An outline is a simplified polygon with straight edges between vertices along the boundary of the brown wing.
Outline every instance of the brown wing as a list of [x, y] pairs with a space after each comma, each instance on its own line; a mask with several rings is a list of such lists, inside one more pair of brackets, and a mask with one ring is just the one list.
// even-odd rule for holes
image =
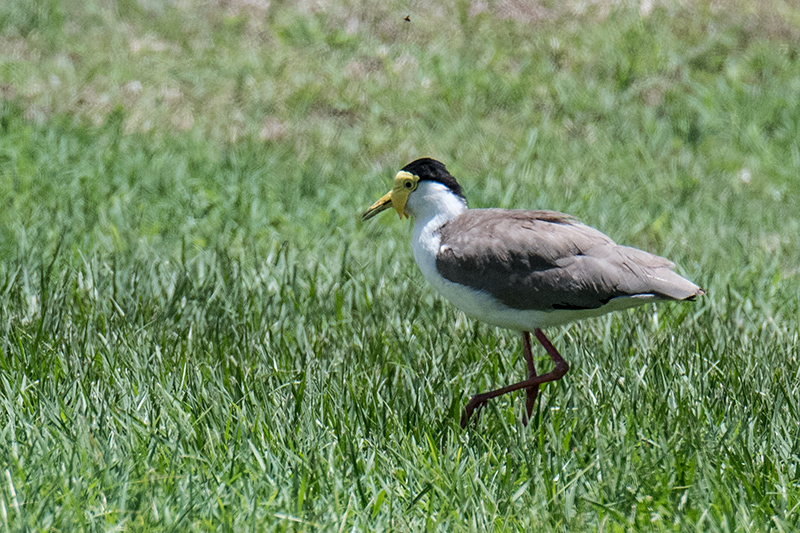
[[674, 265], [669, 260], [634, 248], [618, 245], [602, 233], [564, 214], [555, 212], [491, 209], [476, 209], [467, 211], [440, 229], [441, 241], [436, 263], [437, 270], [448, 280], [486, 292], [509, 307], [522, 310], [595, 309], [618, 297], [642, 295], [653, 295], [667, 299], [686, 299], [703, 293], [697, 286], [672, 271]]

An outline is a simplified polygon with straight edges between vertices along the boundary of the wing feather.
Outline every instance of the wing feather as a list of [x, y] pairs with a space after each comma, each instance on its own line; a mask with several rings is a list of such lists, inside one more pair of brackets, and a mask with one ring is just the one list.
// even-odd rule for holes
[[447, 279], [488, 293], [508, 307], [525, 310], [594, 309], [601, 307], [614, 298], [647, 295], [668, 299], [686, 299], [703, 293], [699, 287], [673, 272], [674, 264], [666, 259], [635, 248], [618, 245], [607, 236], [567, 215], [551, 211], [535, 211], [488, 209], [475, 209], [467, 211], [441, 228], [440, 248], [436, 262], [437, 270]]

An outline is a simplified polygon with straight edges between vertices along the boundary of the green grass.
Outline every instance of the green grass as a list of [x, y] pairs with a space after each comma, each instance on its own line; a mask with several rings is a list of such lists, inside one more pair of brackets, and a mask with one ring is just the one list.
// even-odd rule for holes
[[[736, 5], [655, 3], [654, 8], [596, 3], [455, 2], [435, 9], [416, 2], [203, 3], [152, 1], [12, 0], [0, 8], [0, 531], [366, 530], [371, 531], [792, 531], [800, 528], [800, 83], [800, 12], [781, 1]], [[397, 169], [425, 154], [443, 160], [463, 185], [472, 206], [557, 209], [571, 213], [621, 242], [667, 256], [709, 293], [694, 304], [652, 306], [549, 331], [572, 369], [560, 383], [543, 387], [531, 426], [523, 427], [521, 395], [498, 398], [466, 432], [457, 423], [469, 394], [518, 380], [525, 375], [519, 335], [469, 321], [422, 282], [409, 247], [410, 225], [389, 215], [362, 225], [359, 214], [386, 190]], [[550, 364], [538, 349], [540, 369]]]

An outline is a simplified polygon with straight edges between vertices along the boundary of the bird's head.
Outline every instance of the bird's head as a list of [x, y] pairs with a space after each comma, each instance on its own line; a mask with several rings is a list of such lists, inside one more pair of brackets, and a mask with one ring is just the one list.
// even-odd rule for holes
[[[456, 180], [447, 170], [444, 164], [434, 159], [428, 158], [421, 158], [410, 163], [401, 169], [395, 177], [393, 188], [370, 207], [362, 216], [362, 220], [367, 220], [392, 206], [401, 218], [409, 216], [406, 208], [410, 197], [419, 189], [421, 184], [428, 182], [436, 182], [445, 186], [449, 194], [454, 195], [466, 203], [461, 187]], [[420, 191], [415, 194], [424, 194]]]

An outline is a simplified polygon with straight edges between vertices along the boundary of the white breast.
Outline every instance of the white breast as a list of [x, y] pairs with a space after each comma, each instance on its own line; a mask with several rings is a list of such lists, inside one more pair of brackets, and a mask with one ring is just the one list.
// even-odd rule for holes
[[493, 325], [518, 330], [528, 330], [552, 324], [553, 313], [537, 311], [521, 311], [508, 308], [487, 294], [450, 281], [441, 276], [436, 267], [436, 257], [440, 249], [440, 227], [466, 210], [466, 203], [456, 196], [443, 185], [436, 182], [421, 182], [417, 190], [410, 195], [406, 209], [415, 219], [412, 247], [415, 259], [424, 277], [439, 293], [469, 316]]

